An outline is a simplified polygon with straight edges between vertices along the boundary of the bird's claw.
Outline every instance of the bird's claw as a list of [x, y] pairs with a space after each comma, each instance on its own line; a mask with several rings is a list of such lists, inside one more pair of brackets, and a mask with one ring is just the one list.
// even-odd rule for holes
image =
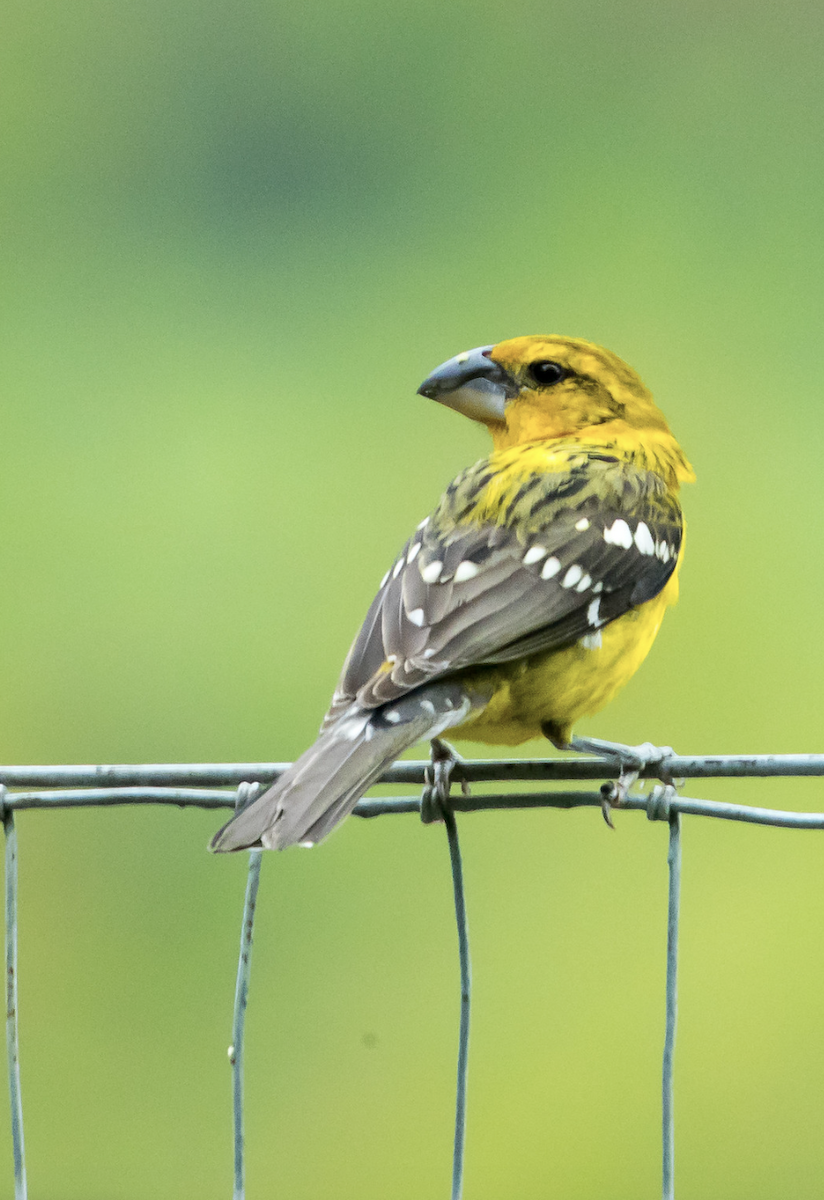
[[670, 772], [662, 767], [676, 752], [670, 747], [661, 747], [648, 742], [633, 746], [593, 739], [575, 737], [570, 739], [569, 748], [577, 752], [592, 753], [605, 757], [618, 759], [621, 772], [617, 781], [604, 783], [601, 788], [602, 801], [601, 806], [605, 822], [610, 828], [614, 828], [611, 811], [625, 801], [630, 789], [637, 780], [641, 772], [652, 766], [662, 766], [658, 779], [665, 785], [672, 788], [673, 782]]
[[450, 793], [454, 774], [460, 781], [463, 796], [470, 796], [470, 787], [466, 778], [460, 778], [460, 765], [463, 760], [450, 744], [439, 738], [432, 738], [430, 745], [430, 763], [425, 772], [425, 783], [421, 798], [421, 819], [424, 824], [443, 820], [445, 811], [450, 807]]
[[639, 772], [636, 768], [621, 773], [617, 781], [610, 781], [603, 783], [600, 789], [602, 799], [601, 804], [602, 814], [606, 823], [611, 829], [615, 828], [611, 815], [612, 809], [619, 807], [626, 799], [632, 786], [637, 780]]

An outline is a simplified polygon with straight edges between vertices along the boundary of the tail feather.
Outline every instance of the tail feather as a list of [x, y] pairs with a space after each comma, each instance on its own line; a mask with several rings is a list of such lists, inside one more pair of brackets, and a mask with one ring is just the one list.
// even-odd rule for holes
[[209, 848], [217, 853], [251, 848], [284, 849], [292, 844], [320, 842], [354, 807], [356, 803], [398, 755], [418, 741], [431, 738], [463, 722], [473, 708], [485, 703], [486, 697], [469, 693], [461, 682], [430, 684], [378, 709], [369, 710], [353, 705], [265, 792], [234, 817], [213, 838]]

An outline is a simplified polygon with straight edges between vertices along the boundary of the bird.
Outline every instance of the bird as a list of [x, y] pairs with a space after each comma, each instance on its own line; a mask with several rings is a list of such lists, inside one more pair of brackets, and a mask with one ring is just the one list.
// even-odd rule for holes
[[571, 736], [575, 721], [600, 711], [634, 674], [650, 650], [667, 608], [677, 600], [685, 527], [678, 494], [681, 483], [694, 480], [693, 470], [640, 376], [616, 354], [585, 339], [555, 335], [517, 337], [463, 352], [444, 362], [423, 381], [418, 392], [487, 427], [493, 452], [456, 476], [428, 517], [421, 521], [387, 571], [347, 656], [318, 738], [271, 786], [240, 811], [213, 838], [209, 849], [219, 852], [316, 844], [332, 832], [398, 754], [427, 738], [444, 758], [441, 736], [512, 746], [543, 735], [557, 748], [581, 747]]

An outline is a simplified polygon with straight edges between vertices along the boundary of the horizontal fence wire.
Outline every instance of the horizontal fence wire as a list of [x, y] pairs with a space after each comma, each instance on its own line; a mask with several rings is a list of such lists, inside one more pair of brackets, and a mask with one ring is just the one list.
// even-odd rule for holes
[[[235, 788], [244, 782], [273, 782], [292, 764], [287, 762], [249, 763], [35, 766], [0, 766], [0, 783], [8, 788], [39, 788], [162, 787], [166, 789], [193, 785]], [[639, 777], [656, 779], [664, 772], [675, 778], [706, 778], [824, 776], [824, 754], [746, 755], [714, 755], [684, 756], [672, 754], [639, 769]], [[606, 778], [615, 768], [618, 756], [544, 759], [461, 760], [461, 777], [470, 782], [537, 781], [585, 781]], [[404, 761], [396, 763], [382, 775], [380, 782], [423, 785], [429, 763], [425, 761]]]
[[[632, 748], [619, 748], [629, 753], [558, 759], [520, 760], [460, 760], [454, 778], [463, 784], [462, 794], [451, 795], [443, 813], [448, 837], [458, 932], [460, 976], [460, 1015], [457, 1098], [453, 1157], [452, 1200], [462, 1195], [468, 1053], [470, 966], [463, 874], [454, 814], [498, 810], [593, 807], [602, 809], [614, 791], [610, 785], [595, 791], [562, 789], [471, 794], [468, 785], [478, 783], [582, 783], [611, 778], [629, 765], [637, 778], [665, 780], [649, 794], [630, 793], [621, 799], [620, 809], [645, 812], [649, 819], [669, 822], [666, 1005], [662, 1086], [663, 1164], [662, 1197], [674, 1200], [673, 1066], [676, 1020], [676, 978], [681, 856], [680, 816], [698, 816], [794, 829], [824, 829], [824, 812], [796, 812], [697, 799], [679, 795], [670, 780], [731, 778], [823, 777], [824, 754], [660, 756], [653, 762], [633, 761]], [[17, 964], [17, 847], [13, 813], [24, 810], [139, 805], [158, 805], [215, 810], [242, 806], [260, 786], [278, 779], [290, 763], [179, 764], [32, 766], [0, 766], [0, 799], [6, 843], [6, 894], [7, 1048], [16, 1200], [27, 1200], [18, 1045]], [[255, 850], [250, 855], [229, 1058], [233, 1069], [234, 1200], [244, 1198], [243, 1111], [243, 1049], [254, 913], [261, 857]], [[355, 815], [365, 818], [422, 811], [421, 795], [365, 797], [354, 808]], [[381, 776], [380, 784], [427, 786], [430, 777], [428, 761], [397, 762]]]

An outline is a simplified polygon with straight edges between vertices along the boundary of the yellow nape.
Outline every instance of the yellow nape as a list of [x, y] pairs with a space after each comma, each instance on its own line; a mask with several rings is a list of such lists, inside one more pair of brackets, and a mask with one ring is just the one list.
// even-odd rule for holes
[[512, 663], [467, 673], [467, 683], [477, 679], [478, 685], [487, 688], [492, 684], [493, 694], [488, 704], [463, 724], [450, 731], [450, 737], [493, 744], [517, 745], [527, 740], [543, 736], [542, 726], [549, 723], [557, 732], [559, 741], [568, 742], [575, 721], [600, 711], [630, 679], [646, 657], [659, 630], [666, 608], [678, 599], [677, 569], [663, 591], [651, 600], [631, 610], [601, 630], [601, 645], [590, 649], [586, 639], [561, 650], [554, 650]]

